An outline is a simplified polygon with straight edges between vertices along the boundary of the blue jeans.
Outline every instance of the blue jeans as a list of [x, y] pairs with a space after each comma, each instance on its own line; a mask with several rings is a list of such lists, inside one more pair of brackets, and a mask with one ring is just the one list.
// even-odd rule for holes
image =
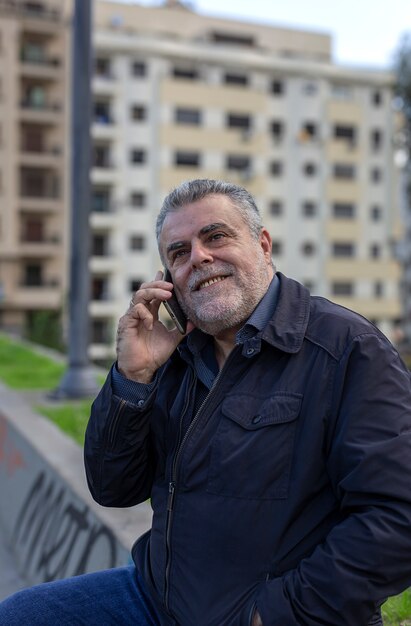
[[159, 622], [155, 610], [143, 588], [142, 581], [134, 566], [130, 566], [101, 571], [42, 584], [24, 589], [5, 599], [0, 605], [0, 624], [10, 626], [55, 626], [59, 624], [66, 626], [158, 626]]

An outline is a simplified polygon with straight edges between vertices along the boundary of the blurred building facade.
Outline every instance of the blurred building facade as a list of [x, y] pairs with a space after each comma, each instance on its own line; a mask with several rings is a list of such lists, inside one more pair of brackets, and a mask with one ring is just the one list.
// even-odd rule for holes
[[[91, 215], [92, 244], [91, 358], [101, 361], [112, 357], [116, 322], [127, 307], [132, 292], [160, 268], [154, 233], [155, 219], [164, 196], [182, 180], [207, 177], [230, 180], [248, 188], [255, 197], [273, 239], [273, 258], [278, 269], [308, 285], [313, 293], [326, 296], [366, 315], [390, 336], [401, 316], [400, 269], [393, 256], [393, 245], [401, 234], [397, 172], [394, 167], [392, 141], [394, 114], [391, 106], [393, 78], [388, 72], [339, 67], [332, 60], [330, 35], [203, 16], [176, 0], [167, 0], [162, 6], [150, 7], [95, 0], [94, 9], [93, 147]], [[62, 102], [60, 95], [67, 86], [67, 62], [53, 68], [21, 61], [21, 47], [28, 35], [25, 19], [0, 12], [0, 74], [3, 86], [0, 110], [13, 123], [1, 124], [0, 169], [2, 180], [0, 202], [6, 201], [8, 209], [0, 208], [0, 272], [2, 325], [27, 311], [28, 293], [20, 284], [41, 265], [46, 286], [29, 286], [42, 305], [60, 306], [64, 298], [67, 236], [62, 232], [68, 211], [67, 154], [28, 154], [21, 143], [26, 125], [44, 133], [47, 146], [58, 146], [67, 128], [66, 110], [28, 111], [21, 104], [38, 71], [49, 72], [35, 77], [46, 102]], [[56, 20], [42, 40], [46, 57], [58, 58], [67, 42], [67, 29]], [[22, 242], [26, 215], [45, 222], [47, 237], [58, 234], [60, 242]], [[27, 173], [44, 175], [41, 198], [22, 196]], [[52, 2], [20, 2], [21, 5], [52, 6]], [[13, 87], [15, 96], [6, 95], [5, 80]], [[36, 28], [48, 21], [35, 19]]]
[[273, 239], [273, 259], [279, 269], [306, 284], [313, 293], [323, 295], [354, 309], [376, 322], [390, 336], [401, 315], [398, 263], [393, 259], [392, 246], [400, 231], [397, 172], [394, 167], [391, 140], [393, 130], [392, 77], [388, 72], [341, 68], [331, 61], [331, 38], [326, 34], [283, 29], [257, 24], [206, 17], [173, 0], [155, 8], [98, 1], [95, 19], [94, 140], [93, 199], [93, 301], [91, 305], [95, 328], [103, 341], [92, 348], [94, 357], [103, 356], [116, 319], [126, 307], [132, 291], [160, 267], [153, 234], [155, 217], [166, 193], [182, 180], [206, 177], [227, 179], [245, 186], [254, 194]]
[[67, 287], [68, 153], [67, 128], [68, 112], [67, 108], [68, 48], [68, 26], [60, 0], [49, 0], [42, 2], [24, 2], [17, 0], [0, 0], [0, 328], [20, 331], [29, 327], [38, 311], [61, 311]]

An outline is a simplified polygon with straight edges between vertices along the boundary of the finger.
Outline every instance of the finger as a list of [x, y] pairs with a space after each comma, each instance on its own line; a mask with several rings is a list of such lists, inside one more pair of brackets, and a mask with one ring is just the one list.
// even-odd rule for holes
[[[171, 297], [171, 290], [160, 287], [155, 286], [155, 287], [142, 288], [137, 291], [130, 302], [130, 306], [134, 306], [139, 303], [148, 304], [155, 300], [161, 302]], [[161, 284], [164, 285], [164, 283]]]
[[132, 309], [131, 316], [143, 323], [145, 329], [149, 331], [153, 329], [154, 318], [152, 313], [147, 306], [143, 305], [144, 304], [139, 303]]

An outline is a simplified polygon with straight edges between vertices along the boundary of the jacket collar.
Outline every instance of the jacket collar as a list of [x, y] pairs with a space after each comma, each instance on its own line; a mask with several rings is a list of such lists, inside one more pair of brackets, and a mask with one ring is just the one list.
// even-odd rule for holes
[[280, 280], [280, 291], [276, 308], [273, 316], [263, 330], [261, 335], [262, 339], [274, 347], [289, 353], [297, 353], [301, 348], [308, 324], [310, 309], [310, 294], [307, 288], [296, 281], [288, 278], [278, 271], [277, 275]]

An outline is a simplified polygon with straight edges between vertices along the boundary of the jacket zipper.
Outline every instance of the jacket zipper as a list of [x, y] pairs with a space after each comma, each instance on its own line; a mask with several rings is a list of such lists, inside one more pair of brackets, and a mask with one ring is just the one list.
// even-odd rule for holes
[[121, 399], [118, 406], [109, 428], [108, 437], [108, 438], [109, 445], [112, 445], [114, 441], [120, 416], [124, 408], [127, 403], [124, 399]]
[[[175, 485], [172, 478], [169, 483], [166, 525], [166, 557], [165, 580], [165, 605], [168, 612], [169, 612], [168, 601], [168, 584], [170, 564], [170, 546], [171, 524], [171, 516], [172, 516]], [[190, 383], [188, 392], [185, 399], [185, 403], [180, 417], [179, 426], [179, 431], [176, 449], [178, 451], [181, 445], [182, 429], [185, 415], [189, 406], [190, 401], [190, 397], [193, 391], [196, 379], [197, 378], [193, 375]]]
[[[169, 605], [169, 580], [171, 565], [171, 530], [173, 513], [176, 491], [176, 485], [178, 469], [178, 463], [181, 457], [182, 450], [195, 426], [204, 407], [214, 393], [223, 372], [226, 368], [231, 358], [236, 351], [234, 347], [223, 367], [217, 375], [207, 395], [204, 399], [192, 420], [181, 442], [178, 446], [174, 457], [169, 485], [168, 494], [166, 533], [166, 562], [165, 579], [164, 604], [167, 611], [171, 616]], [[181, 430], [183, 415], [180, 421], [180, 435]]]

